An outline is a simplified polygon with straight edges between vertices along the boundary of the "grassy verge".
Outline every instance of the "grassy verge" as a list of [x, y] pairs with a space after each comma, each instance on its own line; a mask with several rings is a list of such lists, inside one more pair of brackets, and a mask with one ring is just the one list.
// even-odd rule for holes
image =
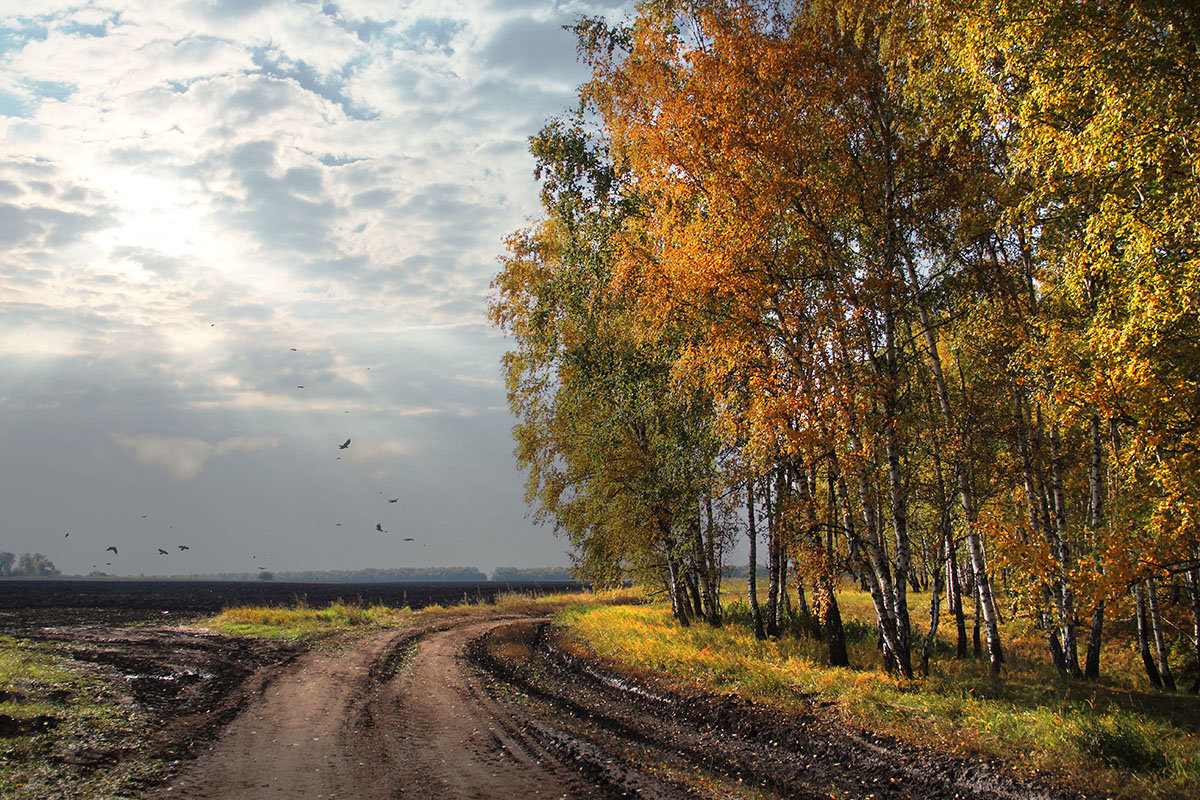
[[447, 619], [469, 616], [497, 616], [521, 614], [551, 614], [570, 605], [581, 603], [598, 604], [622, 602], [630, 598], [618, 592], [574, 593], [532, 595], [514, 592], [500, 594], [494, 602], [465, 602], [452, 606], [431, 605], [416, 609], [348, 603], [339, 601], [318, 609], [301, 602], [288, 606], [249, 606], [230, 608], [212, 617], [200, 621], [199, 625], [230, 635], [253, 636], [307, 641], [341, 633], [388, 627], [416, 627]]
[[147, 723], [145, 716], [116, 693], [104, 680], [83, 670], [49, 646], [0, 635], [0, 751], [0, 797], [64, 798], [64, 772], [72, 772], [72, 796], [102, 799], [124, 797], [129, 788], [163, 765], [125, 762], [118, 769], [91, 771], [89, 765], [114, 760]]
[[950, 641], [939, 640], [930, 678], [907, 682], [882, 672], [868, 596], [848, 593], [842, 604], [854, 668], [829, 668], [821, 644], [790, 631], [774, 640], [757, 642], [750, 631], [748, 608], [738, 600], [727, 605], [727, 625], [716, 630], [700, 624], [680, 629], [664, 606], [569, 606], [556, 616], [578, 646], [624, 670], [666, 681], [677, 688], [733, 693], [795, 711], [809, 694], [833, 703], [847, 723], [940, 749], [998, 756], [1011, 762], [1018, 771], [1077, 786], [1114, 798], [1200, 798], [1200, 698], [1177, 694], [1167, 696], [1135, 688], [1128, 643], [1117, 637], [1105, 660], [1110, 670], [1099, 683], [1062, 682], [1039, 654], [1038, 642], [1025, 620], [1009, 621], [1004, 634], [1009, 651], [1005, 676], [995, 681], [981, 662], [956, 659]]

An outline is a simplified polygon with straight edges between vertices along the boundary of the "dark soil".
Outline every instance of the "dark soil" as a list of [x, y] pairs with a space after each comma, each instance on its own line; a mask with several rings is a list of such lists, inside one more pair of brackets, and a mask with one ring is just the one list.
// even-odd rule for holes
[[[136, 741], [114, 741], [75, 725], [60, 729], [52, 743], [31, 742], [35, 752], [14, 751], [10, 757], [44, 757], [56, 769], [62, 797], [75, 797], [72, 787], [98, 780], [118, 786], [123, 793], [138, 794], [139, 786], [156, 785], [178, 760], [193, 757], [198, 746], [212, 738], [239, 713], [248, 698], [270, 682], [301, 650], [295, 644], [221, 635], [181, 626], [161, 625], [162, 616], [120, 611], [47, 609], [0, 615], [0, 633], [30, 641], [102, 679], [108, 695], [119, 703], [140, 709], [148, 723]], [[72, 703], [90, 699], [65, 696], [70, 693], [52, 688], [29, 698], [51, 702], [62, 708], [62, 717], [46, 717], [38, 733], [43, 733], [70, 719]], [[0, 737], [24, 735], [28, 730], [0, 731]]]
[[548, 708], [530, 727], [564, 758], [589, 764], [592, 770], [639, 796], [657, 796], [630, 781], [630, 776], [647, 772], [669, 782], [672, 775], [686, 776], [685, 785], [757, 787], [764, 796], [827, 798], [833, 796], [888, 798], [1001, 798], [1019, 800], [1082, 797], [1020, 780], [1000, 763], [919, 749], [887, 737], [851, 729], [815, 705], [801, 715], [785, 714], [732, 695], [678, 694], [652, 683], [614, 674], [597, 662], [568, 651], [550, 626], [542, 624], [499, 628], [472, 645], [471, 658], [500, 679]]
[[493, 602], [498, 594], [509, 591], [531, 594], [579, 591], [583, 585], [570, 581], [433, 581], [345, 582], [225, 581], [178, 579], [69, 579], [0, 578], [0, 609], [24, 613], [32, 609], [70, 609], [85, 613], [100, 611], [108, 614], [154, 612], [177, 615], [183, 613], [214, 613], [233, 605], [291, 605], [299, 601], [321, 607], [337, 600], [419, 608], [432, 604], [453, 605], [462, 602]]
[[939, 753], [850, 729], [816, 704], [800, 715], [789, 715], [731, 696], [674, 693], [652, 682], [624, 677], [565, 647], [544, 620], [498, 620], [499, 611], [482, 610], [469, 618], [448, 615], [420, 630], [385, 630], [326, 642], [314, 649], [161, 624], [161, 614], [118, 614], [120, 625], [100, 611], [83, 621], [68, 612], [29, 612], [0, 618], [0, 632], [40, 642], [103, 676], [154, 721], [139, 741], [64, 744], [53, 755], [66, 799], [79, 776], [121, 774], [120, 796], [186, 798], [345, 797], [357, 800], [527, 798], [817, 798], [1066, 800], [1077, 796], [1021, 781], [1000, 763]]

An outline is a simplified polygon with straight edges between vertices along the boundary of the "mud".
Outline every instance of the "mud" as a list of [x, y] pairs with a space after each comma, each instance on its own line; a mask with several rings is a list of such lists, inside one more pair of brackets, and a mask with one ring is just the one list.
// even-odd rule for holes
[[[121, 787], [122, 796], [136, 796], [162, 781], [180, 761], [193, 758], [200, 746], [218, 734], [239, 713], [249, 697], [269, 683], [301, 652], [298, 645], [217, 634], [190, 627], [186, 618], [176, 625], [162, 625], [163, 615], [121, 611], [48, 609], [0, 616], [0, 633], [35, 643], [102, 679], [108, 694], [144, 712], [143, 718], [150, 721], [135, 741], [114, 741], [92, 735], [85, 726], [71, 725], [46, 757], [49, 767], [58, 773], [56, 783], [63, 797], [75, 797], [73, 787], [108, 781]], [[58, 704], [67, 715], [75, 699], [51, 688], [35, 698]], [[42, 727], [45, 731], [58, 726], [59, 718], [47, 716]], [[22, 735], [28, 731], [14, 730], [0, 736]], [[20, 750], [9, 753], [9, 757], [24, 757]]]
[[[1000, 762], [924, 750], [890, 738], [851, 729], [814, 703], [802, 714], [788, 714], [730, 695], [678, 694], [656, 684], [616, 674], [597, 661], [572, 653], [548, 624], [503, 627], [472, 644], [471, 659], [545, 708], [530, 727], [564, 758], [587, 764], [597, 773], [614, 774], [613, 782], [640, 796], [667, 796], [686, 788], [713, 787], [717, 796], [747, 793], [763, 797], [816, 798], [840, 797], [909, 798], [978, 798], [1012, 800], [1062, 800], [1083, 796], [1022, 779]], [[644, 791], [630, 776], [659, 780], [658, 791]], [[685, 776], [664, 794], [662, 786], [672, 784], [672, 776]]]
[[1002, 763], [930, 751], [848, 727], [815, 701], [801, 714], [786, 714], [731, 696], [674, 692], [649, 680], [620, 675], [602, 663], [572, 650], [545, 620], [499, 618], [499, 611], [482, 611], [471, 618], [448, 617], [420, 629], [393, 629], [324, 643], [314, 648], [209, 633], [186, 624], [163, 625], [160, 616], [67, 622], [49, 613], [0, 619], [0, 632], [41, 641], [101, 674], [156, 721], [139, 741], [67, 748], [56, 756], [64, 776], [114, 769], [134, 761], [160, 764], [123, 789], [122, 797], [232, 800], [259, 797], [475, 799], [496, 798], [817, 798], [1065, 800], [1081, 796], [1022, 779]]

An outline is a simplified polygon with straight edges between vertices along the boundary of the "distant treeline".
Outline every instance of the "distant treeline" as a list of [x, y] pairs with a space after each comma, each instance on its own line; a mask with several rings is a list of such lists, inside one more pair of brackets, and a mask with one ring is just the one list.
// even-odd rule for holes
[[23, 553], [18, 557], [13, 552], [0, 551], [0, 577], [13, 576], [55, 576], [61, 574], [48, 557], [40, 553]]
[[[272, 579], [280, 581], [360, 581], [364, 582], [381, 581], [486, 581], [488, 576], [475, 567], [397, 567], [393, 568], [373, 568], [350, 570], [334, 570], [270, 571]], [[180, 576], [172, 576], [180, 578], [212, 580], [257, 580], [261, 573], [257, 571], [252, 573], [226, 573]]]
[[498, 567], [492, 572], [491, 581], [567, 581], [575, 579], [567, 567], [541, 567], [529, 568], [507, 567]]
[[[721, 569], [721, 573], [724, 578], [741, 579], [748, 579], [749, 575], [749, 565], [724, 565]], [[756, 569], [758, 578], [768, 578], [770, 573], [764, 565], [759, 565]]]

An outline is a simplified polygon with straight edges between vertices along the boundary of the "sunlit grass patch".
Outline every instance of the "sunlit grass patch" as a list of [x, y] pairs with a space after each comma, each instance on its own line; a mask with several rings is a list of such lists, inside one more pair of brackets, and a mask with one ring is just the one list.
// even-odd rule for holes
[[[557, 614], [556, 621], [567, 628], [574, 645], [635, 674], [651, 675], [680, 689], [733, 693], [795, 711], [808, 695], [836, 703], [835, 709], [848, 723], [918, 743], [966, 753], [982, 753], [1006, 758], [1024, 773], [1077, 784], [1115, 798], [1200, 798], [1200, 698], [1132, 690], [1133, 679], [1119, 673], [1126, 665], [1125, 653], [1114, 652], [1105, 665], [1117, 672], [1098, 683], [1062, 682], [1045, 662], [1026, 620], [1009, 621], [1004, 634], [1009, 656], [1004, 677], [996, 681], [982, 661], [955, 658], [949, 638], [941, 642], [928, 679], [908, 681], [882, 671], [869, 597], [848, 591], [840, 597], [853, 669], [829, 667], [824, 647], [791, 627], [776, 639], [760, 642], [753, 638], [746, 604], [729, 597], [725, 626], [715, 629], [702, 624], [679, 628], [666, 606], [572, 606]], [[942, 633], [953, 637], [953, 623], [943, 620]], [[1114, 650], [1128, 645], [1114, 639]]]
[[538, 593], [502, 592], [492, 601], [464, 595], [463, 601], [452, 605], [430, 604], [417, 609], [392, 607], [374, 604], [350, 603], [340, 600], [318, 609], [299, 599], [290, 606], [245, 606], [226, 609], [218, 614], [200, 621], [200, 625], [230, 635], [300, 640], [308, 640], [340, 632], [393, 626], [426, 624], [436, 620], [503, 614], [550, 614], [568, 605], [586, 603], [634, 602], [639, 597], [629, 590], [602, 592]]
[[366, 627], [377, 627], [399, 623], [404, 618], [412, 615], [413, 611], [375, 604], [369, 605], [348, 603], [339, 600], [324, 607], [316, 608], [300, 602], [290, 606], [248, 606], [229, 608], [201, 623], [226, 634], [289, 639], [304, 639], [328, 633]]

